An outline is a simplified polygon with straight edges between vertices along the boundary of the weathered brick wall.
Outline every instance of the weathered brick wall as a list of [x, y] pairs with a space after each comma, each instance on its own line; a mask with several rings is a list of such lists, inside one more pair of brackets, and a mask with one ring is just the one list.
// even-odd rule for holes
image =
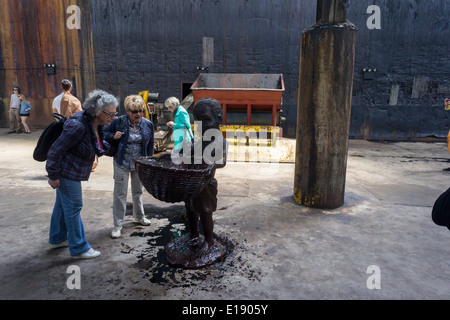
[[[33, 127], [44, 127], [52, 120], [51, 113], [51, 104], [54, 97], [61, 92], [60, 82], [64, 77], [72, 80], [74, 87], [73, 92], [80, 97], [84, 97], [87, 91], [95, 85], [93, 74], [94, 63], [90, 27], [90, 7], [86, 1], [60, 0], [32, 1], [28, 0], [0, 0], [0, 123], [4, 126], [8, 125], [7, 115], [13, 86], [19, 86], [21, 91], [34, 106], [28, 123]], [[66, 25], [66, 20], [70, 15], [66, 13], [68, 7], [73, 4], [78, 5], [83, 13], [80, 18], [83, 28], [70, 30]], [[56, 64], [57, 75], [47, 75], [44, 67], [46, 63]]]

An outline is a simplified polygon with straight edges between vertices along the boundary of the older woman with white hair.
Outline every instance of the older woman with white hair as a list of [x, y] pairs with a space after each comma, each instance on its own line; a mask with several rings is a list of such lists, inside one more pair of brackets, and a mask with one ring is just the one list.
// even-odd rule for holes
[[104, 153], [104, 142], [101, 138], [100, 132], [102, 125], [109, 125], [116, 116], [116, 109], [119, 104], [117, 99], [109, 93], [99, 90], [95, 90], [90, 93], [83, 105], [83, 110], [75, 114], [64, 123], [63, 132], [51, 147], [47, 155], [46, 169], [48, 174], [48, 182], [51, 187], [56, 190], [56, 199], [51, 219], [49, 241], [51, 248], [68, 246], [71, 256], [76, 259], [89, 259], [98, 257], [100, 252], [92, 249], [85, 237], [83, 225], [80, 214], [83, 206], [81, 181], [88, 181], [95, 157]]
[[173, 135], [174, 137], [174, 147], [172, 153], [182, 155], [183, 142], [184, 138], [190, 140], [193, 136], [193, 134], [190, 123], [190, 117], [186, 109], [182, 106], [180, 104], [179, 100], [175, 97], [169, 97], [165, 102], [165, 106], [173, 113], [174, 121], [167, 122], [167, 126], [172, 127], [174, 131]]
[[142, 156], [152, 156], [154, 152], [154, 127], [151, 121], [143, 117], [145, 105], [143, 98], [138, 95], [131, 95], [125, 98], [124, 103], [126, 114], [113, 121], [110, 125], [103, 128], [105, 138], [109, 141], [118, 140], [118, 148], [114, 158], [114, 184], [113, 207], [113, 218], [114, 226], [110, 237], [117, 238], [121, 236], [121, 232], [126, 211], [126, 201], [128, 190], [129, 178], [131, 181], [131, 187], [134, 222], [146, 226], [152, 223], [145, 216], [143, 206], [143, 186], [140, 180], [133, 160]]

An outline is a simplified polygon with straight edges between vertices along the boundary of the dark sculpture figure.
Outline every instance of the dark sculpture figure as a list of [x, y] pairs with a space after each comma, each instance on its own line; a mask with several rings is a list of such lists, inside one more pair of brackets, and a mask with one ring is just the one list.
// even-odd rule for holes
[[[194, 119], [197, 123], [201, 123], [201, 137], [195, 141], [190, 156], [191, 162], [196, 164], [203, 163], [210, 164], [214, 161], [214, 168], [210, 179], [205, 185], [198, 195], [192, 197], [189, 201], [185, 201], [185, 206], [188, 220], [187, 227], [189, 233], [182, 237], [176, 239], [167, 245], [165, 249], [167, 259], [171, 265], [193, 269], [202, 267], [213, 264], [224, 257], [226, 250], [222, 244], [214, 240], [213, 235], [214, 224], [212, 215], [217, 208], [217, 181], [214, 177], [216, 168], [222, 168], [226, 165], [227, 147], [227, 143], [221, 134], [219, 128], [223, 118], [221, 105], [218, 101], [212, 98], [203, 98], [198, 101], [194, 107]], [[201, 159], [199, 159], [199, 155], [195, 154], [195, 147], [201, 142]], [[210, 140], [211, 131], [209, 131], [208, 139], [204, 139], [206, 132], [211, 129], [215, 130]], [[200, 224], [203, 231], [203, 237], [200, 233]], [[186, 160], [186, 153], [183, 158]]]

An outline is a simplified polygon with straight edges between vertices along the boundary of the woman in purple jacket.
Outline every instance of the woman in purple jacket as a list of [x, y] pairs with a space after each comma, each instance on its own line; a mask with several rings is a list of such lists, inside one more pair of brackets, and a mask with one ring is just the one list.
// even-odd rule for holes
[[49, 241], [52, 248], [68, 246], [72, 257], [78, 259], [89, 259], [98, 257], [101, 253], [93, 249], [86, 240], [83, 225], [80, 214], [83, 207], [81, 181], [88, 181], [95, 157], [104, 153], [104, 142], [99, 134], [103, 125], [109, 125], [116, 116], [116, 109], [119, 104], [117, 99], [109, 93], [99, 90], [93, 90], [83, 104], [83, 110], [75, 114], [65, 122], [62, 134], [54, 143], [48, 153], [46, 167], [49, 185], [56, 190], [56, 199], [51, 219]]

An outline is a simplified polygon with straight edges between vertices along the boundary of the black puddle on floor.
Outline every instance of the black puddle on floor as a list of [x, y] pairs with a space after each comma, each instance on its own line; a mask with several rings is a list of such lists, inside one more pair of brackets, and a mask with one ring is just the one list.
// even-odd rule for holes
[[[147, 279], [152, 283], [164, 286], [167, 288], [187, 287], [196, 286], [201, 290], [209, 290], [211, 284], [215, 285], [228, 275], [239, 275], [251, 280], [259, 280], [261, 273], [254, 268], [243, 259], [242, 254], [245, 249], [241, 244], [235, 243], [227, 238], [216, 234], [214, 234], [215, 239], [225, 247], [227, 252], [223, 260], [218, 262], [213, 265], [200, 269], [190, 270], [170, 266], [165, 256], [164, 246], [171, 242], [175, 238], [184, 235], [185, 215], [185, 210], [184, 205], [174, 205], [167, 208], [158, 208], [154, 207], [148, 210], [152, 218], [163, 219], [168, 219], [168, 224], [160, 228], [153, 232], [134, 232], [129, 236], [147, 238], [147, 246], [144, 250], [136, 251], [138, 260], [133, 266], [143, 274], [143, 278]], [[205, 284], [204, 289], [200, 287]], [[208, 283], [204, 283], [206, 279]], [[226, 285], [220, 284], [225, 287]]]

